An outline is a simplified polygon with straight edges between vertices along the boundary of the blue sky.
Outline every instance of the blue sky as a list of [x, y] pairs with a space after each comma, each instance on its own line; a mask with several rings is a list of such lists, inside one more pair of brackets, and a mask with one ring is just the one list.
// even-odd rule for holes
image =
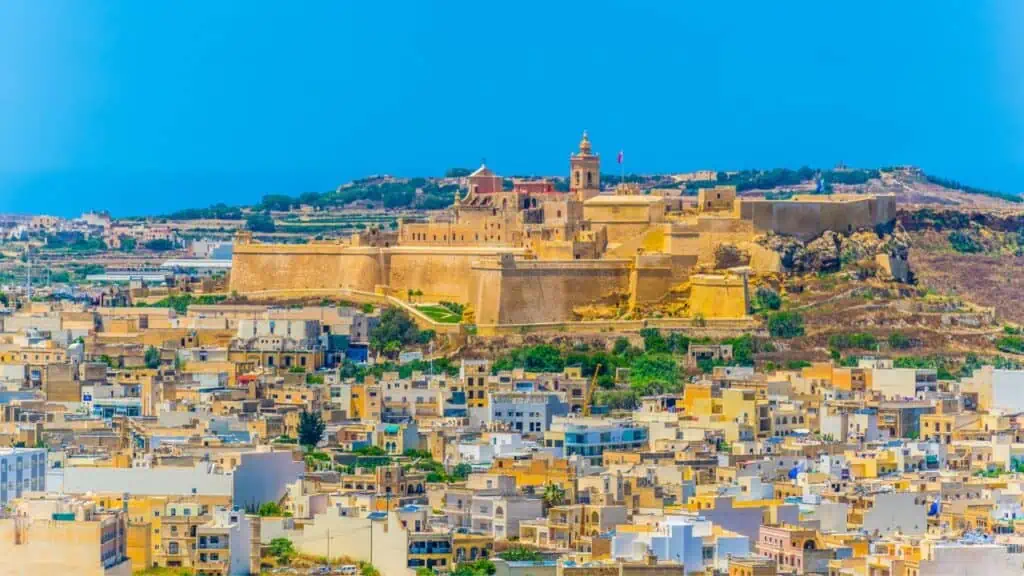
[[500, 173], [562, 173], [584, 127], [612, 172], [615, 152], [625, 149], [627, 171], [643, 172], [790, 166], [918, 164], [930, 172], [1009, 192], [1024, 192], [1024, 3], [1016, 1], [660, 1], [373, 2], [159, 1], [6, 0], [0, 3], [0, 212], [43, 212], [72, 215], [89, 208], [106, 208], [118, 215], [152, 213], [215, 202], [248, 203], [265, 194], [327, 190], [351, 178], [384, 172], [401, 175], [441, 174], [447, 167], [476, 165], [483, 158]]

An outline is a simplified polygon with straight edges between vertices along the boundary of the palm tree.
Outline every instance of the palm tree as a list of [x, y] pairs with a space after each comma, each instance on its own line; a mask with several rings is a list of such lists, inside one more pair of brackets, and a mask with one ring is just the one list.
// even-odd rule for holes
[[547, 507], [559, 506], [565, 503], [566, 492], [560, 485], [553, 483], [548, 483], [545, 487], [542, 499], [544, 503]]

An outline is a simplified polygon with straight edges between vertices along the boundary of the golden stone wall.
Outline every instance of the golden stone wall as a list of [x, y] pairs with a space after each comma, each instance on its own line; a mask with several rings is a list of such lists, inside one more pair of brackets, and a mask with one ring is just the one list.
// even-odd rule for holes
[[743, 277], [739, 276], [715, 275], [695, 275], [690, 277], [691, 289], [689, 302], [691, 313], [708, 319], [729, 318], [742, 318], [747, 316], [748, 300], [747, 286]]
[[354, 248], [336, 244], [310, 244], [300, 245], [235, 243], [229, 289], [240, 294], [270, 290], [291, 290], [333, 288], [349, 288], [371, 292], [383, 281], [386, 267], [383, 249], [375, 248]]
[[556, 261], [518, 260], [508, 257], [498, 260], [478, 263], [475, 269], [480, 276], [477, 287], [477, 322], [483, 324], [512, 324], [562, 321], [573, 318], [572, 307], [592, 302], [606, 300], [626, 293], [629, 287], [630, 264], [629, 260]]

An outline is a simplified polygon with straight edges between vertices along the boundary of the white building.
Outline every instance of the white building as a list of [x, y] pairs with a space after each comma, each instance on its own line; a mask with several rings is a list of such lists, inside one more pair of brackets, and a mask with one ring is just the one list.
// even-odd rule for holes
[[[617, 559], [639, 562], [643, 561], [649, 551], [661, 561], [675, 561], [683, 563], [688, 572], [699, 572], [706, 568], [728, 570], [728, 556], [742, 556], [750, 553], [750, 541], [746, 536], [726, 531], [714, 536], [713, 523], [699, 516], [681, 516], [666, 516], [649, 530], [617, 531], [612, 540], [612, 556]], [[714, 552], [709, 559], [704, 552], [706, 541], [713, 539]]]
[[206, 568], [217, 569], [219, 573], [234, 576], [248, 575], [259, 569], [258, 553], [254, 565], [253, 558], [253, 542], [259, 542], [258, 528], [252, 519], [237, 509], [228, 509], [219, 507], [213, 511], [211, 521], [197, 528], [197, 567], [201, 573]]

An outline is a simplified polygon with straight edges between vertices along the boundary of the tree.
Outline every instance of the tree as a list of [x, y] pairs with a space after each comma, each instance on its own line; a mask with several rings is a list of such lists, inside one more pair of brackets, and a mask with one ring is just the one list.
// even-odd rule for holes
[[159, 367], [161, 362], [161, 358], [159, 350], [151, 345], [145, 350], [144, 356], [145, 366], [150, 369], [155, 369]]
[[633, 410], [638, 404], [638, 396], [636, 392], [632, 390], [610, 390], [598, 392], [596, 396], [596, 404], [606, 406], [610, 409], [621, 410]]
[[557, 484], [553, 483], [549, 483], [545, 487], [542, 499], [544, 503], [547, 507], [559, 506], [565, 503], [566, 493], [564, 488]]
[[465, 480], [472, 471], [472, 467], [466, 463], [460, 463], [453, 468], [450, 476], [453, 481], [458, 481]]
[[640, 331], [641, 336], [644, 340], [644, 351], [647, 353], [666, 353], [670, 352], [668, 343], [657, 328], [645, 328]]
[[282, 517], [288, 515], [277, 502], [265, 502], [257, 510], [257, 514], [261, 517]]
[[137, 240], [133, 237], [125, 235], [121, 235], [119, 238], [119, 249], [123, 252], [129, 253], [134, 251], [137, 246]]
[[804, 335], [803, 319], [799, 312], [779, 312], [769, 315], [768, 320], [768, 329], [771, 336], [778, 338], [791, 338]]
[[172, 250], [175, 248], [175, 244], [171, 240], [165, 239], [154, 239], [145, 243], [145, 248], [149, 250], [160, 252]]
[[275, 224], [273, 219], [269, 214], [263, 213], [252, 213], [246, 219], [246, 229], [252, 232], [263, 233], [271, 233], [275, 231]]
[[297, 553], [291, 540], [286, 538], [279, 537], [271, 540], [269, 547], [269, 551], [270, 555], [276, 558], [278, 563], [286, 565], [290, 563]]
[[620, 337], [615, 340], [612, 351], [616, 355], [623, 355], [629, 350], [630, 346], [629, 340], [624, 337]]
[[767, 310], [777, 310], [781, 307], [782, 301], [780, 296], [774, 289], [764, 286], [757, 288], [755, 296], [758, 307]]
[[674, 358], [668, 354], [644, 354], [636, 359], [631, 366], [629, 375], [631, 388], [641, 395], [657, 394], [676, 391], [678, 387], [678, 366]]
[[421, 567], [416, 570], [416, 576], [435, 576], [434, 570], [429, 568]]
[[322, 440], [326, 427], [321, 415], [317, 412], [309, 412], [304, 409], [300, 416], [300, 420], [298, 429], [299, 437], [299, 443], [303, 446], [311, 449], [317, 445]]
[[370, 347], [377, 352], [387, 352], [395, 354], [404, 346], [421, 343], [420, 339], [421, 333], [415, 324], [404, 311], [397, 308], [387, 308], [381, 313], [380, 322], [370, 333]]

